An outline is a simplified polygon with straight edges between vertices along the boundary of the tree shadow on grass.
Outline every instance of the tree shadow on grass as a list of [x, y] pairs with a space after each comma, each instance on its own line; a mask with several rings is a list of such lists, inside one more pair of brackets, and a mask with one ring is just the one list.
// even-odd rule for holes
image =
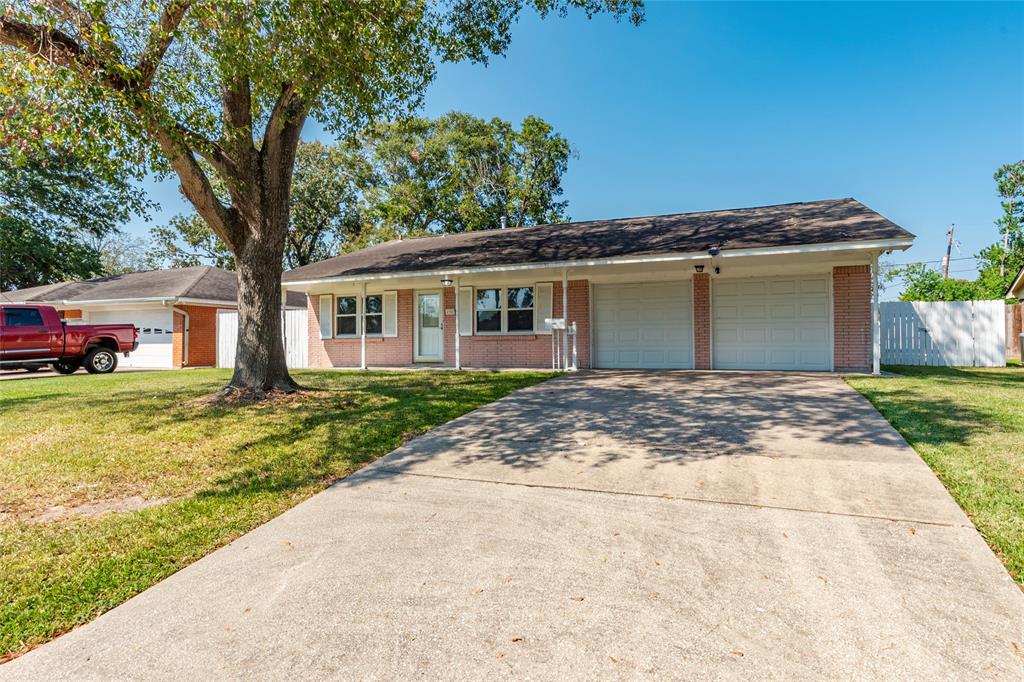
[[[507, 376], [497, 379], [493, 376], [445, 374], [414, 379], [408, 376], [363, 377], [338, 389], [318, 389], [313, 400], [289, 414], [289, 423], [271, 434], [254, 439], [236, 448], [235, 456], [247, 450], [266, 452], [269, 456], [219, 478], [209, 487], [197, 493], [197, 497], [230, 497], [265, 493], [276, 494], [289, 492], [310, 486], [324, 485], [355, 470], [400, 446], [406, 440], [519, 388], [534, 383], [537, 379]], [[302, 454], [296, 452], [295, 443], [304, 442]], [[315, 434], [316, 444], [308, 448], [311, 434]]]

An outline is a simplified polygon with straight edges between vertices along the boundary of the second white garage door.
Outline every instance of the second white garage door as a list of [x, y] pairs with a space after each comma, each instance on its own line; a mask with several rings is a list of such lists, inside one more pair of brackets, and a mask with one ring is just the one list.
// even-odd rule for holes
[[594, 335], [595, 366], [601, 368], [693, 368], [692, 335], [692, 298], [690, 282], [676, 282], [616, 284], [600, 284], [593, 287]]
[[831, 369], [830, 314], [828, 278], [824, 275], [739, 280], [715, 280], [712, 285], [713, 326], [712, 330], [713, 366], [719, 369], [789, 370], [827, 371]]
[[173, 321], [171, 309], [152, 310], [93, 311], [88, 314], [88, 323], [93, 324], [132, 324], [140, 329], [138, 349], [127, 357], [119, 356], [119, 366], [126, 367], [157, 368], [172, 368], [172, 355]]

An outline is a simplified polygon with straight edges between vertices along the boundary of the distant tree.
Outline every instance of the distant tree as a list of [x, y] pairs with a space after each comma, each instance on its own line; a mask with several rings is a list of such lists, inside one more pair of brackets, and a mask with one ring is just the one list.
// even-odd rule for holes
[[984, 298], [1002, 298], [1016, 275], [1024, 265], [1024, 160], [1001, 166], [994, 175], [1004, 214], [995, 222], [1001, 239], [978, 253], [979, 263], [979, 272], [978, 283]]
[[0, 152], [0, 290], [10, 290], [74, 279], [84, 279], [103, 274], [103, 265], [97, 243], [118, 233], [119, 227], [134, 215], [145, 215], [151, 206], [140, 191], [125, 180], [115, 177], [104, 177], [72, 153], [55, 153], [39, 156], [17, 158], [8, 148]]
[[371, 170], [363, 158], [350, 143], [327, 145], [317, 142], [300, 144], [297, 154], [293, 183], [290, 218], [283, 259], [287, 268], [294, 268], [334, 256], [345, 244], [358, 242], [363, 225], [361, 214], [361, 192], [370, 181]]
[[102, 240], [95, 246], [99, 254], [102, 275], [116, 275], [142, 271], [159, 268], [159, 264], [153, 262], [148, 253], [151, 245], [147, 239], [139, 237], [133, 238], [119, 231], [118, 233]]
[[904, 285], [900, 298], [906, 301], [934, 301], [987, 300], [1003, 298], [1014, 277], [1024, 265], [1024, 160], [999, 167], [994, 175], [1004, 214], [995, 222], [1000, 240], [982, 249], [977, 255], [979, 275], [975, 281], [960, 279], [944, 279], [937, 270], [920, 263], [889, 268], [886, 275], [889, 281], [901, 279]]
[[150, 246], [147, 259], [157, 267], [179, 268], [206, 265], [232, 270], [235, 266], [234, 256], [227, 246], [209, 227], [197, 213], [175, 216], [165, 225], [155, 227], [150, 230]]
[[487, 121], [465, 113], [451, 112], [435, 120], [420, 117], [373, 126], [361, 136], [363, 150], [374, 171], [374, 183], [366, 190], [366, 220], [373, 226], [364, 241], [446, 232], [460, 232], [501, 227], [503, 218], [508, 227], [566, 221], [566, 202], [559, 199], [563, 191], [561, 182], [573, 152], [567, 140], [539, 117], [526, 117], [518, 130], [512, 124], [497, 118]]
[[900, 301], [948, 301], [977, 300], [985, 297], [981, 295], [978, 284], [969, 280], [953, 278], [944, 278], [941, 272], [923, 263], [916, 263], [903, 266], [897, 266], [886, 271], [885, 279], [889, 281], [902, 280], [903, 286]]

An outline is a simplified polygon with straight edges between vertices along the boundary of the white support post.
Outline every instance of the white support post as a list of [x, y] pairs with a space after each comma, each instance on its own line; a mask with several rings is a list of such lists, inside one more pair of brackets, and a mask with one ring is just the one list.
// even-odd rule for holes
[[454, 360], [455, 370], [461, 370], [460, 341], [461, 332], [460, 325], [460, 303], [459, 298], [460, 282], [460, 278], [456, 277], [454, 283], [455, 313], [455, 328], [454, 351], [455, 355]]
[[568, 357], [569, 353], [568, 338], [568, 328], [569, 323], [568, 316], [568, 286], [567, 269], [563, 268], [562, 271], [562, 316], [565, 326], [562, 336], [562, 348], [561, 357], [563, 366], [568, 370]]
[[367, 354], [366, 341], [365, 318], [366, 285], [365, 281], [361, 283], [361, 296], [358, 309], [361, 316], [357, 317], [360, 327], [361, 353], [360, 365], [360, 369], [364, 370], [367, 369]]
[[875, 376], [880, 374], [880, 365], [881, 351], [880, 336], [881, 332], [880, 317], [879, 292], [879, 256], [876, 252], [873, 257], [872, 262], [872, 355], [873, 359], [872, 368], [872, 372]]

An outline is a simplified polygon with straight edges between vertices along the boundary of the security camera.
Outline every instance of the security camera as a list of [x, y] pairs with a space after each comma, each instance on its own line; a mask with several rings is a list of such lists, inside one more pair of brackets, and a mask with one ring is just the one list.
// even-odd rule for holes
[[715, 247], [713, 247], [708, 250], [708, 255], [712, 257], [718, 256], [720, 252], [719, 248]]

